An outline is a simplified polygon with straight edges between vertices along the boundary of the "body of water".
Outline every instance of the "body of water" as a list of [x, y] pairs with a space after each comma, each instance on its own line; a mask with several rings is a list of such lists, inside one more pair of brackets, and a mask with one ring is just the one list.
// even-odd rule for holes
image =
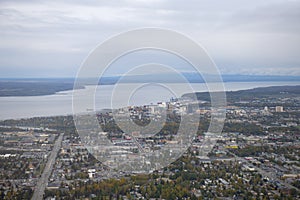
[[[9, 119], [27, 118], [41, 116], [49, 116], [68, 115], [73, 113], [72, 108], [72, 97], [73, 91], [64, 91], [51, 95], [22, 97], [24, 96], [16, 97], [0, 97], [0, 120]], [[128, 99], [128, 92], [124, 90], [124, 97], [122, 91], [118, 91], [118, 95], [114, 95], [113, 102], [114, 108], [124, 104], [133, 105], [138, 105], [154, 103], [154, 104], [160, 101], [167, 101], [172, 97], [176, 97], [172, 91], [169, 91], [155, 84], [154, 86], [149, 86], [139, 87], [134, 91], [130, 93], [132, 95]], [[300, 85], [300, 82], [228, 82], [224, 84], [226, 91], [233, 91], [256, 88], [259, 87], [293, 85]], [[95, 95], [96, 99], [95, 108], [98, 110], [107, 108], [111, 108], [111, 99], [114, 89], [114, 85], [106, 85], [97, 88]], [[86, 95], [92, 90], [95, 90], [93, 86], [88, 86], [84, 89], [78, 90], [78, 94], [81, 95], [83, 100], [90, 97]], [[181, 96], [182, 94], [187, 93], [186, 89], [180, 84], [167, 84], [172, 86], [172, 88], [176, 88], [176, 94]], [[195, 91], [203, 92], [208, 90], [204, 83], [198, 83], [196, 84], [191, 84]], [[92, 108], [84, 108], [88, 110]]]

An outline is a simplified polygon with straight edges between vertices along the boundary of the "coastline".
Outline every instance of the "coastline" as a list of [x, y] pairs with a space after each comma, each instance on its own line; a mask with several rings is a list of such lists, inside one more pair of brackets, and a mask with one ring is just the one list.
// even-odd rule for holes
[[[22, 108], [17, 108], [23, 105], [22, 102], [18, 102], [22, 104], [16, 106], [16, 110], [12, 111], [10, 109], [7, 113], [6, 113], [2, 111], [2, 115], [0, 115], [0, 121], [11, 120], [16, 120], [32, 118], [45, 117], [51, 117], [68, 116], [72, 116], [73, 114], [72, 107], [72, 103], [70, 93], [66, 92], [68, 93], [65, 95], [52, 95], [40, 97], [38, 97], [38, 99], [45, 103], [40, 105], [42, 106], [39, 110], [35, 111], [32, 115], [32, 111], [31, 111], [27, 113], [22, 113]], [[49, 110], [44, 108], [43, 107], [43, 106], [47, 106], [48, 100], [48, 98], [51, 103], [52, 98], [63, 97], [64, 101], [63, 100], [64, 105], [62, 106], [69, 106], [69, 109], [63, 111], [63, 113], [61, 109], [58, 113], [53, 113], [55, 109], [55, 107]], [[278, 86], [258, 87], [254, 87], [250, 89], [233, 90], [227, 91], [226, 90], [226, 94], [229, 94], [245, 92], [254, 91], [260, 88], [270, 88], [291, 87], [295, 87], [300, 88], [300, 83], [293, 86]], [[1, 103], [1, 99], [6, 98], [9, 102], [9, 103], [13, 105], [13, 101], [15, 97], [0, 97], [0, 105]], [[96, 109], [96, 112], [100, 112], [106, 109], [111, 109], [105, 107], [101, 109]], [[17, 97], [26, 102], [26, 98]], [[205, 92], [200, 92], [200, 94], [208, 93], [207, 91]], [[181, 96], [187, 95], [189, 95], [185, 93]], [[47, 112], [45, 111], [51, 111], [52, 112]], [[25, 112], [26, 110], [28, 111], [26, 107]], [[57, 103], [59, 104], [59, 100]], [[46, 112], [44, 113], [42, 112], [44, 111]], [[17, 112], [19, 112], [19, 116], [18, 114]], [[58, 109], [60, 108], [59, 106]]]

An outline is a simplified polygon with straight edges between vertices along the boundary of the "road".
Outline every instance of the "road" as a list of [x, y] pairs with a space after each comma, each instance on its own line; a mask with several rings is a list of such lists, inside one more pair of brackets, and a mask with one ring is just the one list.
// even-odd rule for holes
[[43, 172], [40, 178], [37, 183], [34, 193], [32, 197], [32, 200], [42, 200], [46, 186], [48, 185], [48, 181], [50, 176], [52, 172], [53, 167], [58, 153], [61, 147], [61, 145], [63, 138], [64, 133], [61, 133], [56, 141], [54, 145], [51, 153], [46, 164]]
[[245, 163], [250, 166], [254, 168], [256, 168], [254, 169], [264, 177], [268, 177], [270, 179], [268, 180], [273, 180], [278, 182], [282, 185], [283, 185], [287, 188], [292, 189], [299, 190], [299, 189], [295, 187], [290, 184], [285, 182], [282, 180], [277, 178], [276, 174], [269, 172], [266, 171], [256, 166], [252, 165], [249, 161], [242, 157], [240, 157], [235, 154], [231, 152], [227, 151], [230, 154], [235, 157], [235, 159], [244, 163]]

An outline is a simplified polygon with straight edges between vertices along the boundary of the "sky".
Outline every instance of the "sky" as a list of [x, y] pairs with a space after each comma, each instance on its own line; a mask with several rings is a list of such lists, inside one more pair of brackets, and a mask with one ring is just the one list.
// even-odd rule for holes
[[222, 74], [269, 75], [300, 75], [300, 0], [229, 0], [225, 1], [215, 0], [136, 0], [110, 1], [92, 0], [82, 1], [78, 0], [46, 1], [29, 0], [25, 1], [19, 0], [0, 0], [0, 78], [19, 77], [75, 77], [78, 70], [84, 60], [97, 45], [116, 34], [133, 29], [148, 27], [166, 28], [180, 32], [190, 37], [205, 48], [218, 67]]

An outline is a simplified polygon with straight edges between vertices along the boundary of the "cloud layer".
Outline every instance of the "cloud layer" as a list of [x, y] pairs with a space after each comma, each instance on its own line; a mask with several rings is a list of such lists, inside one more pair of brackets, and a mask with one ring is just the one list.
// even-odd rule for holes
[[248, 74], [300, 75], [300, 59], [299, 55], [300, 49], [300, 1], [274, 0], [254, 1], [238, 0], [221, 1], [213, 0], [193, 0], [189, 1], [169, 0], [136, 0], [114, 1], [72, 1], [68, 0], [62, 1], [9, 1], [1, 0], [0, 5], [0, 61], [1, 77], [35, 77], [75, 76], [77, 70], [81, 63], [91, 50], [99, 43], [117, 33], [135, 28], [146, 27], [157, 27], [173, 29], [188, 35], [205, 47], [223, 73]]

